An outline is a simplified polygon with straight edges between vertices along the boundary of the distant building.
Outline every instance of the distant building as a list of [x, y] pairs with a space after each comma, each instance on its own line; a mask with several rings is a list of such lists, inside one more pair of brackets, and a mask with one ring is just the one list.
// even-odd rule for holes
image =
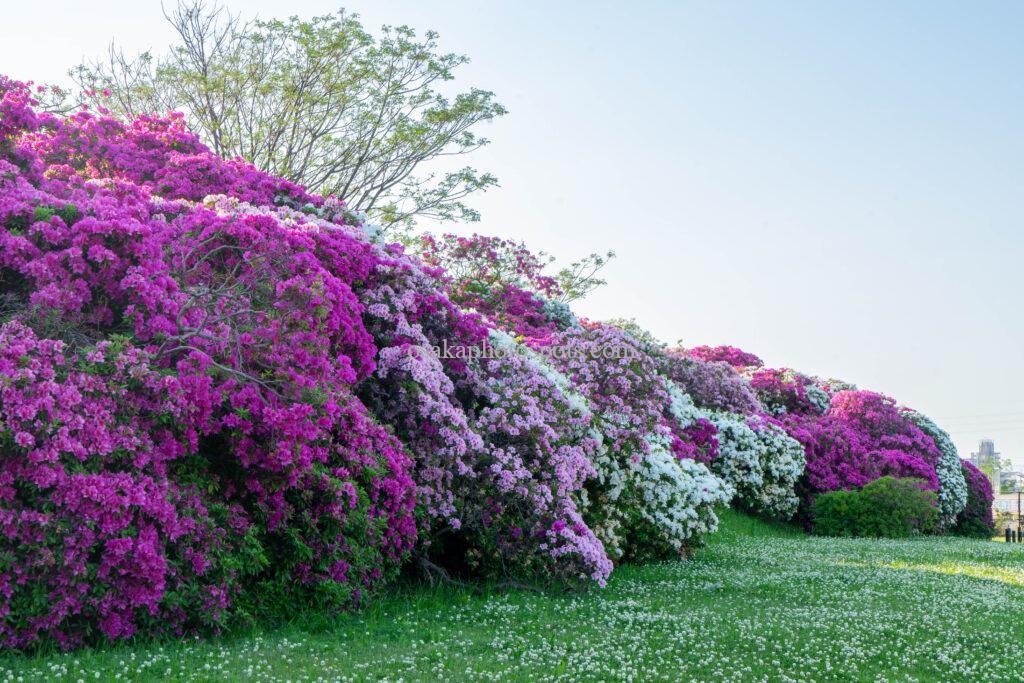
[[999, 494], [1001, 487], [1002, 475], [1003, 471], [1001, 454], [995, 450], [994, 441], [990, 439], [982, 439], [979, 443], [978, 452], [972, 453], [969, 459], [971, 463], [987, 475], [993, 488], [994, 493]]

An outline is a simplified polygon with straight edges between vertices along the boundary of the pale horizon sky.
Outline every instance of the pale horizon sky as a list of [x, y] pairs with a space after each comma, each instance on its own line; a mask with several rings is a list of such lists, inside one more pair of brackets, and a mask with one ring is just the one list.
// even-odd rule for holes
[[[496, 174], [502, 186], [474, 200], [484, 219], [478, 224], [443, 228], [518, 238], [565, 261], [590, 252], [614, 249], [619, 256], [604, 273], [610, 283], [576, 307], [589, 318], [632, 317], [667, 342], [733, 344], [760, 355], [768, 365], [848, 380], [925, 412], [951, 433], [964, 458], [985, 438], [1024, 467], [1024, 323], [1017, 311], [1024, 288], [1022, 204], [1024, 189], [1024, 4], [991, 2], [816, 3], [806, 2], [501, 2], [360, 0], [342, 4], [374, 31], [384, 22], [440, 32], [440, 48], [472, 57], [457, 73], [456, 85], [492, 89], [511, 113], [482, 130], [493, 142], [467, 162]], [[0, 33], [0, 73], [38, 82], [64, 81], [69, 66], [103, 52], [112, 38], [129, 50], [163, 51], [170, 37], [157, 1], [88, 3], [53, 0], [7, 5]], [[339, 8], [338, 2], [296, 0], [286, 5], [264, 0], [226, 3], [236, 13], [269, 17], [322, 14]]]

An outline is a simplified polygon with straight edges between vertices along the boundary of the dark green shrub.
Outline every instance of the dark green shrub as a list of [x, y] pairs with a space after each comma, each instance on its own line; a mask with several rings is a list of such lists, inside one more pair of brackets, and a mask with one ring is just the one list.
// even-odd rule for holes
[[869, 483], [862, 490], [848, 491], [835, 491], [819, 495], [813, 504], [814, 534], [830, 536], [902, 538], [917, 533], [932, 533], [937, 529], [938, 515], [935, 492], [920, 489], [921, 479], [899, 479], [886, 476]]

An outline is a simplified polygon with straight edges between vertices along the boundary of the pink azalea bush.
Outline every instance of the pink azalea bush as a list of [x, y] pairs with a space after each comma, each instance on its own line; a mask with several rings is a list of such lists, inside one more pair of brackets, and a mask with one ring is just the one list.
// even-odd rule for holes
[[724, 362], [735, 368], [758, 368], [763, 366], [763, 362], [758, 356], [735, 347], [726, 345], [713, 347], [703, 345], [685, 350], [686, 355], [692, 358], [708, 362]]

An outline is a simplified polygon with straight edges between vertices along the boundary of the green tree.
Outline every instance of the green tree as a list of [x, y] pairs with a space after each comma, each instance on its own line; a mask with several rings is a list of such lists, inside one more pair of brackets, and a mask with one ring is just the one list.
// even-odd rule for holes
[[510, 286], [530, 291], [552, 300], [567, 304], [580, 299], [607, 283], [598, 274], [615, 256], [615, 252], [592, 253], [551, 274], [546, 271], [555, 262], [555, 258], [543, 251], [533, 252], [521, 241], [477, 234], [467, 237], [449, 233], [440, 235], [425, 233], [408, 246], [430, 265], [443, 268], [462, 291], [491, 292]]
[[491, 92], [474, 88], [447, 97], [442, 91], [468, 57], [439, 52], [435, 32], [419, 38], [411, 28], [384, 26], [377, 38], [364, 29], [357, 16], [344, 11], [308, 19], [243, 21], [220, 6], [192, 0], [164, 14], [178, 35], [169, 52], [158, 58], [147, 52], [132, 58], [112, 44], [106, 58], [78, 65], [70, 73], [85, 100], [121, 115], [182, 111], [191, 127], [219, 156], [241, 156], [264, 170], [302, 184], [317, 192], [341, 196], [353, 210], [365, 212], [385, 230], [406, 231], [419, 218], [476, 221], [479, 214], [464, 202], [468, 196], [498, 184], [495, 176], [450, 162], [489, 143], [475, 132], [480, 124], [507, 113]]

